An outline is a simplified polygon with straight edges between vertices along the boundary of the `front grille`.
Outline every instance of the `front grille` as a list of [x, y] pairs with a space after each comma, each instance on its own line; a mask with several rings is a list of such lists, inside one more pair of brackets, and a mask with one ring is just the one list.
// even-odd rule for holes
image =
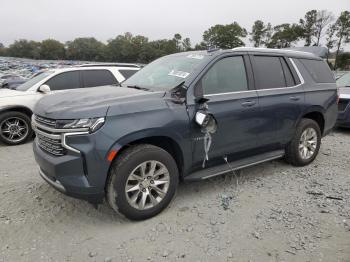
[[338, 111], [345, 111], [345, 109], [346, 109], [348, 105], [350, 100], [340, 99], [338, 105]]
[[45, 135], [41, 133], [36, 133], [38, 141], [38, 144], [41, 149], [53, 155], [58, 156], [62, 156], [66, 154], [66, 149], [62, 147], [62, 145], [61, 138], [54, 139]]
[[36, 115], [35, 116], [34, 118], [37, 123], [47, 126], [54, 128], [56, 127], [56, 121], [52, 119], [47, 118]]

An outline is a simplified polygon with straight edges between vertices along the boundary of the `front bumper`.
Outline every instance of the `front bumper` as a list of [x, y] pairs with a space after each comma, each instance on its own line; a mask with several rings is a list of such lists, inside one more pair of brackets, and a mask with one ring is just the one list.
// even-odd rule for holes
[[90, 181], [84, 171], [84, 161], [83, 156], [66, 154], [68, 155], [58, 157], [52, 156], [41, 149], [38, 145], [36, 137], [33, 144], [33, 148], [35, 159], [39, 166], [39, 174], [46, 182], [60, 192], [69, 196], [86, 200], [93, 203], [102, 203], [104, 196], [104, 187], [91, 185]]
[[86, 200], [93, 203], [102, 203], [105, 193], [105, 185], [110, 164], [106, 157], [112, 143], [101, 130], [91, 134], [82, 130], [77, 130], [55, 129], [49, 119], [40, 118], [40, 124], [33, 116], [32, 123], [33, 128], [37, 135], [33, 144], [33, 148], [35, 159], [39, 167], [39, 174], [44, 180], [57, 190], [69, 196]]

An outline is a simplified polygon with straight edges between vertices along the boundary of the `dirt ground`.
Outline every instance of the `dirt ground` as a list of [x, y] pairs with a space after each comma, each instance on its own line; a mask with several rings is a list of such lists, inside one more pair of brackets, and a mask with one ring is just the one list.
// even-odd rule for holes
[[264, 164], [243, 170], [236, 177], [230, 174], [206, 181], [195, 183], [180, 184], [176, 198], [166, 210], [156, 217], [142, 222], [132, 222], [114, 213], [106, 204], [100, 205], [97, 210], [88, 203], [65, 196], [57, 192], [41, 179], [32, 154], [31, 143], [14, 147], [0, 146], [0, 261], [211, 261], [350, 261], [350, 131], [337, 130], [324, 139], [319, 156], [310, 166], [298, 168], [287, 165], [282, 160]]

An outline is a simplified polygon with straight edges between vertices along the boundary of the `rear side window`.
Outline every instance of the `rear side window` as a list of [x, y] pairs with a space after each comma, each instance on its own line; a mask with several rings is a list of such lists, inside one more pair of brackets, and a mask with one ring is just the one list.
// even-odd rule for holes
[[295, 84], [295, 82], [289, 67], [284, 59], [285, 58], [280, 58], [281, 63], [283, 68], [284, 73], [287, 86], [288, 87], [294, 86]]
[[265, 56], [254, 56], [254, 73], [256, 84], [258, 89], [264, 89], [281, 88], [286, 86], [283, 68], [279, 57]]
[[73, 89], [80, 88], [80, 82], [79, 71], [73, 71], [69, 72], [65, 72], [57, 75], [48, 80], [45, 84], [49, 86], [51, 90], [58, 90]]
[[309, 73], [311, 75], [315, 82], [320, 83], [334, 83], [335, 81], [332, 73], [328, 65], [322, 60], [298, 59], [304, 66]]
[[119, 70], [119, 71], [124, 77], [126, 79], [130, 78], [131, 76], [135, 74], [138, 70]]
[[94, 87], [108, 85], [112, 85], [117, 83], [117, 81], [113, 75], [112, 74], [112, 73], [107, 70], [83, 70], [82, 73], [84, 83], [84, 87]]
[[226, 93], [231, 92], [244, 91], [248, 90], [247, 80], [245, 66], [242, 56], [237, 56], [233, 57], [229, 57], [222, 59], [215, 63], [213, 67], [211, 67], [201, 80], [201, 84], [203, 89], [204, 94], [211, 94]]

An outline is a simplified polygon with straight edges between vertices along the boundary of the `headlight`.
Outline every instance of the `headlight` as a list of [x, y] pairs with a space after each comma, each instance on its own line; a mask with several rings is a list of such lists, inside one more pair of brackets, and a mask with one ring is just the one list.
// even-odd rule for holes
[[84, 128], [88, 129], [91, 133], [96, 131], [103, 126], [104, 122], [105, 122], [105, 118], [101, 117], [103, 118], [88, 118], [84, 119], [68, 120], [57, 120], [56, 124], [56, 128], [69, 129], [84, 129]]

